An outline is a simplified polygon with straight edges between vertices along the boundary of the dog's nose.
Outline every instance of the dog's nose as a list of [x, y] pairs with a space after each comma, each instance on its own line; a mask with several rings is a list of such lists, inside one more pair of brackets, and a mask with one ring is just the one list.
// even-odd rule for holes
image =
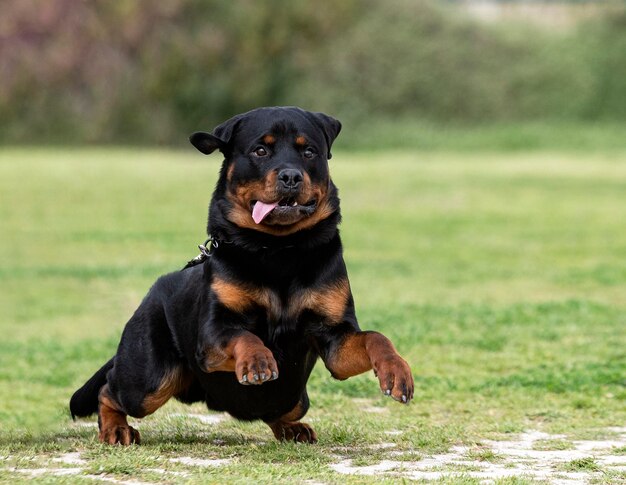
[[282, 169], [278, 174], [278, 179], [284, 188], [291, 189], [298, 188], [303, 181], [303, 177], [302, 172], [296, 169]]

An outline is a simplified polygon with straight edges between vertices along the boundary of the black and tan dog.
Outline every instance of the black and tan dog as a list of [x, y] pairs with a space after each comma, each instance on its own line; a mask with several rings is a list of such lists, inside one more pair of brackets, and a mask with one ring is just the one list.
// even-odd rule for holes
[[210, 205], [208, 227], [212, 250], [209, 256], [192, 261], [185, 270], [162, 276], [149, 292], [124, 329], [116, 355], [99, 370], [70, 400], [72, 416], [85, 416], [98, 412], [99, 437], [102, 442], [128, 444], [139, 442], [139, 433], [127, 424], [127, 415], [140, 418], [152, 413], [173, 397], [185, 403], [204, 401], [210, 409], [226, 411], [238, 419], [266, 421], [277, 438], [312, 443], [318, 439], [312, 427], [299, 421], [310, 406], [305, 386], [317, 359], [321, 358], [333, 377], [341, 380], [374, 369], [383, 392], [399, 402], [409, 403], [413, 395], [413, 380], [408, 364], [400, 357], [389, 340], [378, 332], [359, 330], [337, 228], [340, 218], [339, 201], [336, 187], [330, 179], [328, 165], [331, 146], [342, 125], [327, 115], [290, 108], [260, 108], [225, 121], [211, 133], [193, 133], [191, 143], [205, 155], [219, 149], [225, 157]]

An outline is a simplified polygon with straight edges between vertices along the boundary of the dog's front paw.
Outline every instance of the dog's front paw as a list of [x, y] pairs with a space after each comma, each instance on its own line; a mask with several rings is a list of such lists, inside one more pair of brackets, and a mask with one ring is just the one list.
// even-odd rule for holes
[[270, 350], [265, 347], [261, 349], [256, 349], [244, 355], [237, 360], [235, 370], [238, 381], [244, 385], [257, 385], [278, 378], [278, 369], [277, 364]]
[[374, 365], [374, 371], [379, 380], [381, 390], [385, 395], [390, 396], [395, 400], [404, 403], [408, 403], [413, 398], [414, 388], [414, 383], [411, 371], [406, 361], [396, 354], [382, 359]]

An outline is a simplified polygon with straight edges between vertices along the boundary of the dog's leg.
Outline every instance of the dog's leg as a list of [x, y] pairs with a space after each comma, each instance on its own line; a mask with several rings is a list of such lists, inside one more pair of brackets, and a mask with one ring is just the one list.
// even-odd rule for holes
[[244, 385], [257, 385], [278, 378], [278, 366], [271, 351], [265, 346], [260, 338], [247, 331], [238, 331], [233, 335], [228, 337], [224, 345], [214, 345], [200, 350], [198, 357], [199, 365], [207, 372], [223, 371], [230, 372], [235, 372], [237, 380]]
[[135, 443], [140, 444], [140, 435], [138, 431], [130, 426], [127, 421], [127, 414], [122, 410], [122, 406], [112, 397], [108, 385], [104, 385], [100, 391], [99, 396], [98, 421], [99, 429], [99, 439], [102, 443], [129, 445]]
[[413, 398], [414, 386], [413, 378], [409, 367], [405, 360], [398, 354], [390, 340], [378, 332], [368, 331], [362, 332], [358, 331], [345, 334], [339, 337], [339, 341], [334, 343], [327, 354], [323, 356], [325, 364], [334, 377], [341, 380], [357, 375], [372, 369], [379, 380], [381, 390], [385, 394], [400, 402], [407, 403]]
[[[167, 402], [171, 397], [183, 392], [188, 388], [192, 381], [191, 375], [183, 371], [179, 366], [163, 375], [158, 386], [154, 391], [143, 394], [137, 386], [133, 388], [132, 384], [127, 383], [122, 387], [121, 398], [115, 398], [108, 384], [102, 387], [99, 396], [98, 422], [99, 426], [99, 439], [102, 443], [129, 445], [134, 443], [139, 444], [140, 440], [140, 433], [127, 423], [127, 414], [137, 418], [141, 418], [153, 413]], [[112, 382], [117, 382], [113, 373], [111, 377]]]
[[309, 405], [308, 397], [305, 391], [302, 397], [294, 409], [279, 418], [278, 420], [267, 423], [270, 427], [277, 440], [282, 441], [292, 441], [306, 443], [317, 443], [317, 435], [311, 426], [305, 423], [299, 421], [307, 412]]

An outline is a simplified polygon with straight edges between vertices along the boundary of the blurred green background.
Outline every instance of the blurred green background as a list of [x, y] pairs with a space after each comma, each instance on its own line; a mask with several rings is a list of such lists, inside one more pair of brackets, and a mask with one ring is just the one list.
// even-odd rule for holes
[[336, 115], [347, 128], [339, 141], [341, 147], [370, 149], [379, 147], [468, 148], [492, 144], [497, 148], [553, 146], [623, 145], [626, 116], [626, 2], [594, 2], [484, 1], [370, 0], [264, 1], [178, 0], [58, 1], [22, 0], [0, 2], [0, 142], [7, 144], [100, 144], [183, 145], [189, 132], [209, 128], [239, 112], [266, 105], [295, 105]]

